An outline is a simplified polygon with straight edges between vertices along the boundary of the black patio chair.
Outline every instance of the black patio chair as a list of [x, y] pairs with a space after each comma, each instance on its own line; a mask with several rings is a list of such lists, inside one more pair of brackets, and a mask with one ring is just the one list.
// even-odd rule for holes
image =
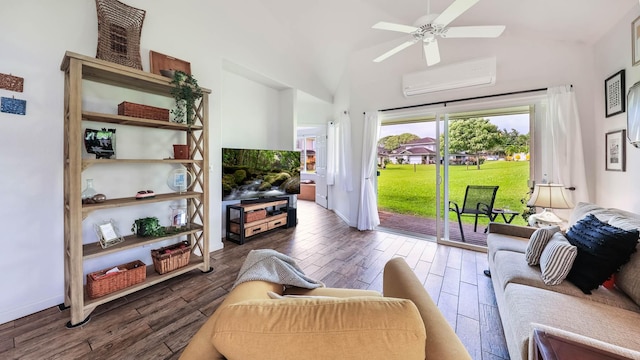
[[461, 218], [462, 215], [470, 215], [475, 216], [474, 231], [475, 233], [477, 230], [478, 216], [485, 216], [491, 220], [492, 218], [492, 212], [497, 191], [499, 186], [490, 186], [468, 185], [466, 189], [463, 205], [461, 208], [455, 201], [449, 201], [449, 211], [453, 211], [456, 212], [460, 230], [462, 241], [465, 242], [464, 233]]

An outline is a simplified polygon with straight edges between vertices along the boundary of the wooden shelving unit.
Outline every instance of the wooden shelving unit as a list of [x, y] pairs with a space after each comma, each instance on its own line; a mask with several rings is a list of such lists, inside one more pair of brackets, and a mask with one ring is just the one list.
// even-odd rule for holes
[[[66, 327], [73, 327], [83, 324], [97, 306], [198, 268], [205, 273], [211, 270], [209, 258], [208, 150], [208, 96], [211, 90], [203, 89], [203, 97], [196, 106], [196, 119], [191, 125], [117, 115], [82, 111], [83, 79], [142, 92], [170, 97], [171, 84], [168, 78], [67, 51], [61, 65], [65, 80], [64, 103], [64, 207], [65, 306], [71, 307], [71, 318]], [[144, 282], [95, 299], [90, 299], [85, 295], [84, 282], [85, 276], [84, 261], [178, 237], [186, 237], [192, 248], [191, 260], [187, 266], [162, 275], [157, 274], [151, 266], [147, 266], [147, 276]], [[87, 167], [126, 163], [139, 164], [183, 164], [194, 176], [194, 186], [189, 192], [160, 194], [151, 199], [139, 200], [133, 197], [110, 199], [98, 204], [82, 204], [82, 173]], [[82, 159], [83, 138], [81, 121], [90, 121], [139, 127], [143, 127], [185, 132], [192, 157], [186, 160], [166, 159]], [[159, 237], [139, 237], [135, 235], [126, 236], [124, 242], [105, 249], [96, 242], [84, 243], [82, 232], [83, 221], [91, 212], [174, 200], [186, 200], [189, 224], [181, 230]]]

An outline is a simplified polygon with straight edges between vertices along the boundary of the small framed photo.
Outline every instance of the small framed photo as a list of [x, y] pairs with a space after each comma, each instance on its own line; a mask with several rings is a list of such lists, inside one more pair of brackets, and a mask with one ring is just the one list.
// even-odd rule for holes
[[625, 70], [623, 69], [605, 80], [605, 115], [608, 117], [625, 112]]
[[631, 28], [632, 56], [632, 62], [633, 66], [640, 64], [640, 17], [638, 17], [631, 23]]
[[625, 130], [617, 130], [619, 131], [607, 132], [605, 140], [605, 153], [606, 151], [605, 168], [606, 171], [626, 171], [626, 137]]
[[100, 245], [104, 249], [122, 242], [124, 241], [124, 238], [120, 235], [116, 226], [114, 220], [108, 220], [100, 223], [94, 224], [94, 228], [98, 237]]

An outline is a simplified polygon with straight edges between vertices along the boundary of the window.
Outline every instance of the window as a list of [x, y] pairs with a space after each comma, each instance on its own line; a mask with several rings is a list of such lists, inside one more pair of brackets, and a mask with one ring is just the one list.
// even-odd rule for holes
[[303, 137], [298, 137], [296, 144], [296, 150], [301, 151], [301, 172], [315, 173], [316, 169], [316, 136], [305, 136]]

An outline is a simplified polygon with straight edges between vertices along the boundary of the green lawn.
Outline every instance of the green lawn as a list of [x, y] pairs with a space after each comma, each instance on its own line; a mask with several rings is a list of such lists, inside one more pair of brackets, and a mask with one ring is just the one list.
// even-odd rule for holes
[[[378, 179], [378, 209], [399, 213], [435, 218], [436, 214], [435, 199], [436, 195], [435, 174], [437, 165], [396, 165], [390, 164], [384, 169], [380, 169], [380, 175]], [[512, 210], [521, 212], [527, 208], [520, 201], [528, 192], [527, 181], [529, 177], [529, 162], [486, 161], [478, 170], [476, 166], [455, 165], [449, 166], [449, 178], [450, 200], [455, 201], [462, 207], [465, 191], [467, 185], [499, 185], [494, 207], [499, 208], [507, 206]], [[521, 216], [514, 218], [513, 224], [526, 224]], [[452, 221], [456, 219], [455, 212], [450, 212], [449, 216]], [[467, 222], [471, 222], [472, 217], [462, 217]], [[441, 165], [441, 176], [445, 168]], [[444, 190], [441, 194], [444, 201]]]

